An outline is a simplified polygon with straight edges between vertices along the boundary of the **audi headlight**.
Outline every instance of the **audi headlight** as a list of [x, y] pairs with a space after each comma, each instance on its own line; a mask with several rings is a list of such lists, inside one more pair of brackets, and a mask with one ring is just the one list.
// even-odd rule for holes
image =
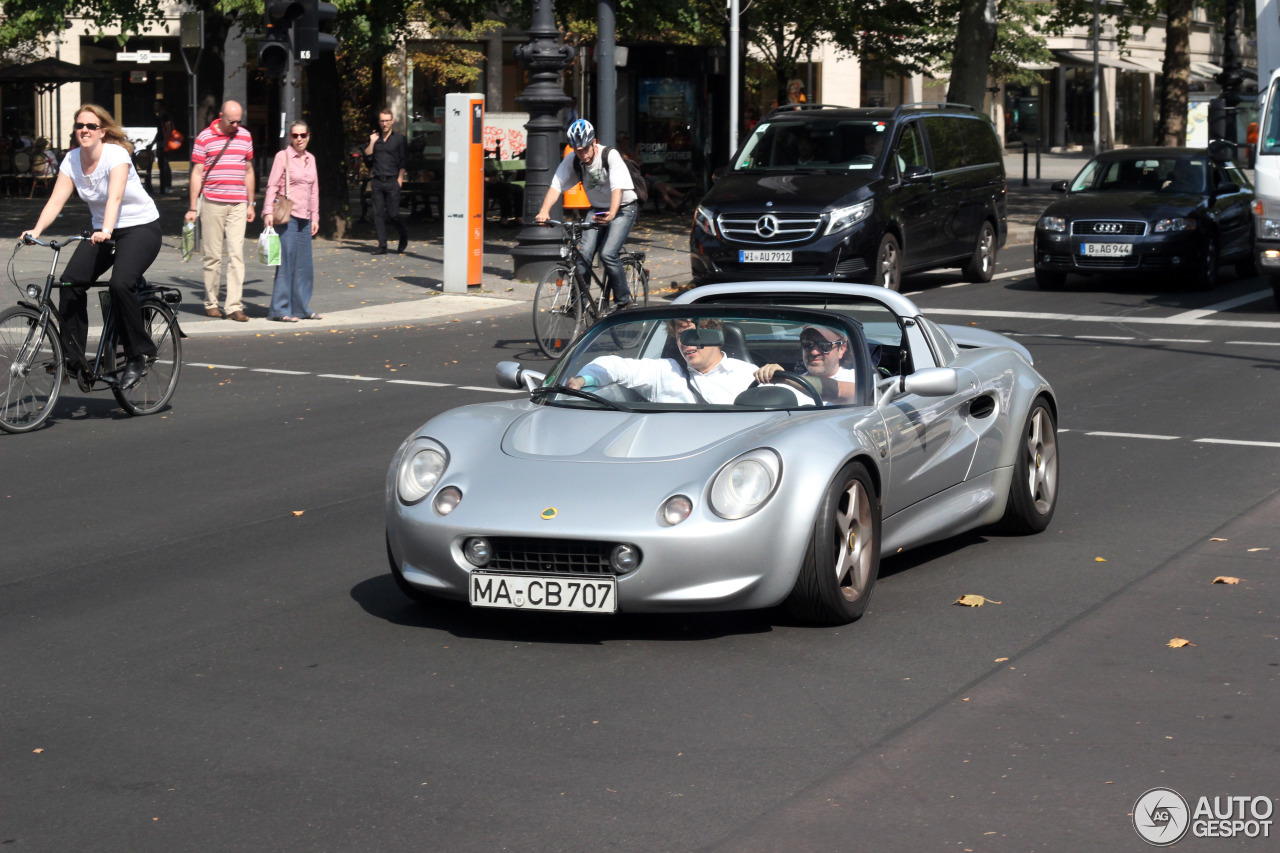
[[694, 215], [694, 225], [713, 237], [719, 237], [715, 223], [713, 214], [703, 206], [699, 205], [695, 210]]
[[400, 499], [407, 504], [415, 503], [427, 496], [439, 481], [448, 465], [448, 453], [442, 445], [432, 439], [424, 438], [416, 438], [411, 444], [401, 459], [397, 482]]
[[1065, 232], [1067, 229], [1066, 219], [1062, 217], [1043, 216], [1040, 220], [1039, 224], [1042, 229], [1053, 232]]
[[874, 205], [874, 198], [848, 207], [837, 209], [831, 212], [828, 226], [825, 233], [828, 234], [848, 228], [869, 217]]
[[760, 448], [741, 455], [722, 468], [713, 479], [710, 495], [710, 506], [716, 514], [727, 519], [740, 519], [753, 513], [766, 503], [775, 491], [780, 478], [781, 459], [773, 449]]
[[1195, 220], [1178, 217], [1158, 220], [1153, 227], [1153, 233], [1165, 233], [1172, 232], [1196, 230], [1197, 226]]

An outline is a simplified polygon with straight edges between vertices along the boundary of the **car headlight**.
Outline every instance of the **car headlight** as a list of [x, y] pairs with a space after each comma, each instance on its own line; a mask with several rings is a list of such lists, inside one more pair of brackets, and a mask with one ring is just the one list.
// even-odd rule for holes
[[773, 449], [761, 448], [746, 453], [736, 458], [722, 468], [713, 479], [710, 494], [710, 506], [717, 515], [727, 519], [740, 519], [753, 513], [766, 503], [773, 494], [780, 479], [781, 459]]
[[1184, 231], [1196, 230], [1197, 226], [1195, 220], [1178, 217], [1158, 220], [1153, 227], [1153, 233], [1162, 233]]
[[1043, 230], [1054, 232], [1065, 232], [1067, 229], [1066, 219], [1062, 217], [1044, 216], [1040, 219], [1039, 225]]
[[444, 447], [436, 441], [426, 438], [416, 438], [401, 458], [399, 473], [397, 480], [399, 497], [406, 505], [415, 503], [427, 496], [439, 481], [448, 465], [449, 457]]
[[869, 199], [863, 202], [850, 206], [834, 210], [830, 214], [830, 220], [825, 234], [830, 234], [834, 232], [848, 228], [869, 217], [874, 205], [874, 199]]
[[712, 237], [719, 237], [719, 235], [714, 220], [714, 215], [704, 207], [700, 205], [695, 209], [694, 216], [694, 223], [695, 227], [700, 228]]

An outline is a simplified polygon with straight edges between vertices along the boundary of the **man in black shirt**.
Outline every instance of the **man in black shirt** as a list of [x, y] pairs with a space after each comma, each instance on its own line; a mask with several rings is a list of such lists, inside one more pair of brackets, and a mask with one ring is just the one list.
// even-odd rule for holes
[[165, 110], [162, 101], [156, 100], [154, 104], [156, 135], [152, 144], [159, 176], [159, 195], [168, 194], [172, 185], [172, 175], [169, 163], [169, 153], [168, 146], [174, 127], [170, 117]]
[[373, 216], [378, 242], [374, 254], [387, 254], [386, 221], [390, 221], [399, 232], [398, 252], [403, 253], [407, 248], [408, 236], [399, 214], [400, 190], [405, 177], [408, 163], [408, 144], [404, 135], [393, 130], [394, 115], [388, 110], [382, 110], [379, 115], [379, 130], [371, 134], [369, 143], [364, 152], [372, 174], [371, 193]]

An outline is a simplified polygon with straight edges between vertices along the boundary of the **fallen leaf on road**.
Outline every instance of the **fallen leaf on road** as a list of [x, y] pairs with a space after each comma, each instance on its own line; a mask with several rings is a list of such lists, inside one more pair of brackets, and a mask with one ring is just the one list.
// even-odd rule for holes
[[1240, 579], [1234, 577], [1224, 576], [1218, 576], [1210, 583], [1219, 584], [1217, 583], [1234, 585], [1239, 583]]
[[1095, 562], [1107, 562], [1106, 558], [1099, 557], [1095, 557]]
[[980, 595], [967, 594], [962, 596], [952, 603], [967, 606], [974, 607], [978, 607], [982, 606], [989, 601], [994, 604], [1002, 604], [1002, 602], [988, 599]]
[[1007, 657], [1003, 657], [1001, 658], [995, 659], [994, 663], [995, 662], [1004, 662], [1010, 659]]
[[43, 748], [37, 748], [33, 750], [33, 753], [37, 754], [41, 754], [44, 751]]
[[1175, 637], [1167, 643], [1167, 646], [1171, 648], [1180, 648], [1186, 646], [1193, 646], [1197, 645], [1183, 638]]
[[292, 511], [293, 516], [299, 516], [303, 515], [305, 511]]
[[1257, 548], [1251, 548], [1246, 550], [1250, 553], [1262, 551], [1268, 551], [1271, 549], [1264, 547]]
[[1211, 538], [1209, 541], [1217, 542], [1228, 541], [1228, 539], [1215, 537], [1216, 538]]

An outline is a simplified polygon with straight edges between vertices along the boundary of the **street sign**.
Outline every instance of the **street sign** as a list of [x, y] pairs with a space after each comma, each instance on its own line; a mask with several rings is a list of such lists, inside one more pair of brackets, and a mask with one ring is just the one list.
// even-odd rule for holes
[[140, 51], [120, 52], [116, 53], [116, 60], [122, 62], [136, 62], [142, 64], [147, 64], [153, 62], [168, 62], [171, 55], [167, 52], [156, 52], [141, 50]]

